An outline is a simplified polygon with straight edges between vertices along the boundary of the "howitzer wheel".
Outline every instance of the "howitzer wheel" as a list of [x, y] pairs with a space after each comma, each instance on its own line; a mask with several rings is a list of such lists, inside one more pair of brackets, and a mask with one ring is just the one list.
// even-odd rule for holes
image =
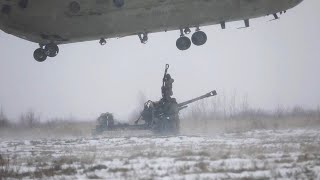
[[174, 117], [173, 119], [164, 118], [159, 120], [155, 125], [153, 128], [154, 132], [163, 135], [171, 135], [178, 134], [179, 132], [180, 122], [179, 118]]

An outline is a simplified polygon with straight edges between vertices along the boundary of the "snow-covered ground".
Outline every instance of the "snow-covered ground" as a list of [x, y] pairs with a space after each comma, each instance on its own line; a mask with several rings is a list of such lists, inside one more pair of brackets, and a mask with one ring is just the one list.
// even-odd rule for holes
[[261, 130], [238, 133], [219, 134], [212, 136], [177, 136], [171, 137], [143, 135], [139, 136], [122, 135], [118, 136], [111, 136], [107, 134], [99, 137], [56, 139], [12, 140], [0, 139], [0, 153], [4, 159], [10, 158], [10, 168], [16, 173], [16, 177], [24, 178], [83, 179], [184, 179], [279, 179], [320, 179], [320, 129], [296, 129], [294, 130]]

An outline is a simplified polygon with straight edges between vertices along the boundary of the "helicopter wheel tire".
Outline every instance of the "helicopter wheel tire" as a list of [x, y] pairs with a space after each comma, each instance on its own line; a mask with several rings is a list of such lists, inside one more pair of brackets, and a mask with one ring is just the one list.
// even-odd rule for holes
[[202, 31], [198, 31], [193, 34], [191, 40], [192, 38], [192, 43], [197, 46], [200, 46], [205, 44], [207, 40], [207, 35]]
[[191, 45], [191, 41], [188, 37], [184, 36], [183, 36], [179, 38], [178, 38], [176, 42], [176, 45], [179, 50], [183, 51], [189, 49]]
[[39, 62], [44, 62], [47, 58], [47, 56], [44, 49], [40, 48], [39, 48], [35, 50], [33, 55], [35, 60]]
[[46, 45], [45, 46], [44, 50], [47, 56], [49, 57], [53, 57], [57, 56], [59, 52], [59, 48], [56, 44], [52, 43]]

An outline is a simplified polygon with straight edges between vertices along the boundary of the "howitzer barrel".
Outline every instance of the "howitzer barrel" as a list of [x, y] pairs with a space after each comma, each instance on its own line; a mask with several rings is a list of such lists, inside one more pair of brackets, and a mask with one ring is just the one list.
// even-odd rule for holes
[[178, 104], [179, 107], [184, 107], [189, 104], [200, 100], [203, 99], [217, 95], [217, 93], [214, 89], [214, 91], [212, 91], [206, 94], [196, 98], [183, 102]]

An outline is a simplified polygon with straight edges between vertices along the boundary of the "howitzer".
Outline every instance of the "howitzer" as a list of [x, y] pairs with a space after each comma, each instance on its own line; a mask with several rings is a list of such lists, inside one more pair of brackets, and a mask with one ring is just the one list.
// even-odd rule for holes
[[[138, 119], [134, 123], [134, 125], [118, 123], [115, 123], [112, 114], [108, 113], [102, 114], [98, 119], [98, 123], [94, 132], [96, 134], [100, 133], [107, 130], [150, 130], [156, 133], [167, 134], [175, 134], [179, 132], [180, 126], [180, 122], [179, 111], [188, 107], [188, 105], [197, 101], [217, 95], [217, 93], [215, 90], [210, 92], [206, 94], [190, 100], [181, 103], [177, 103], [175, 98], [172, 98], [172, 88], [173, 78], [170, 82], [169, 86], [166, 81], [171, 78], [168, 73], [169, 66], [167, 63], [165, 70], [161, 89], [162, 91], [162, 98], [158, 101], [147, 101], [144, 105], [144, 107]], [[144, 121], [144, 123], [139, 123], [140, 119]], [[169, 91], [165, 88], [169, 88]]]
[[210, 97], [218, 95], [216, 94], [218, 93], [214, 90], [215, 91], [212, 91], [206, 94], [190, 100], [180, 103], [178, 105], [179, 110], [181, 110], [188, 107], [187, 105], [200, 100]]

